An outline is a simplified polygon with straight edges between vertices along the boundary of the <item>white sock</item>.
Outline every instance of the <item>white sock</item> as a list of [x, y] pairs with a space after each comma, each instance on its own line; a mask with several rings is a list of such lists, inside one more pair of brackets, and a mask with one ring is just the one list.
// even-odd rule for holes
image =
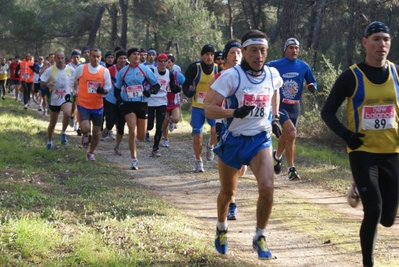
[[291, 166], [287, 168], [287, 172], [291, 171], [290, 170], [290, 168], [294, 167], [295, 169], [295, 166]]
[[282, 155], [279, 157], [277, 157], [277, 151], [274, 157], [274, 159], [280, 161], [282, 159]]
[[253, 239], [257, 241], [260, 236], [264, 236], [264, 231], [265, 233], [266, 227], [265, 229], [261, 229], [257, 227], [256, 228], [256, 232], [254, 237], [255, 238]]
[[223, 222], [217, 222], [217, 227], [219, 231], [226, 231], [228, 227], [227, 222], [227, 220]]

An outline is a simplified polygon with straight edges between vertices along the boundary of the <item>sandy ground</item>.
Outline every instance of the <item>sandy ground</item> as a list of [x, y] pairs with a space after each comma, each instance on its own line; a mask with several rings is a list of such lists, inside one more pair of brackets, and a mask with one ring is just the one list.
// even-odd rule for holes
[[[312, 225], [312, 218], [301, 218], [300, 212], [291, 216], [277, 218], [272, 214], [268, 224], [266, 238], [275, 259], [268, 261], [260, 261], [252, 250], [251, 243], [255, 228], [255, 208], [257, 196], [257, 190], [253, 174], [249, 170], [244, 178], [240, 179], [238, 190], [237, 201], [239, 209], [237, 221], [229, 221], [229, 253], [223, 257], [235, 257], [247, 263], [247, 266], [310, 266], [343, 267], [362, 266], [358, 233], [362, 215], [361, 204], [357, 209], [350, 208], [346, 201], [344, 193], [331, 193], [314, 187], [304, 179], [300, 182], [288, 182], [285, 176], [278, 175], [275, 180], [275, 201], [273, 210], [284, 209], [289, 205], [290, 199], [301, 199], [305, 202], [310, 202], [332, 210], [337, 214], [349, 217], [358, 222], [357, 226], [352, 230], [351, 250], [344, 250], [338, 246], [340, 240], [326, 240], [322, 242], [313, 237], [312, 233], [321, 229], [324, 225]], [[139, 170], [135, 171], [130, 170], [130, 156], [128, 148], [126, 131], [121, 148], [123, 152], [123, 156], [116, 156], [113, 152], [114, 142], [108, 138], [100, 143], [95, 153], [97, 158], [102, 157], [116, 164], [122, 170], [126, 172], [126, 178], [133, 183], [139, 183], [151, 190], [157, 195], [189, 216], [196, 218], [200, 222], [195, 229], [205, 236], [209, 236], [209, 245], [213, 247], [213, 241], [216, 222], [216, 199], [219, 189], [217, 169], [217, 159], [211, 162], [205, 161], [205, 150], [203, 150], [203, 157], [206, 172], [198, 174], [193, 172], [194, 166], [194, 158], [191, 142], [180, 140], [179, 133], [191, 131], [180, 124], [177, 130], [170, 134], [170, 148], [161, 148], [162, 157], [158, 158], [149, 157], [153, 142], [138, 142], [138, 148]], [[399, 229], [398, 222], [391, 228], [380, 227], [375, 252], [375, 260], [376, 266], [399, 266]], [[301, 220], [303, 228], [314, 230], [305, 232], [296, 226], [291, 227], [283, 226], [280, 222], [286, 220]], [[80, 146], [80, 139], [72, 129], [68, 126], [69, 145]], [[335, 227], [344, 229], [349, 226], [338, 222], [334, 222], [334, 218], [323, 218], [325, 224], [335, 223]], [[59, 136], [56, 132], [54, 143], [59, 146]], [[81, 158], [85, 159], [85, 152], [82, 148]], [[61, 126], [59, 122], [56, 131], [60, 130]], [[32, 111], [36, 107], [31, 106]]]

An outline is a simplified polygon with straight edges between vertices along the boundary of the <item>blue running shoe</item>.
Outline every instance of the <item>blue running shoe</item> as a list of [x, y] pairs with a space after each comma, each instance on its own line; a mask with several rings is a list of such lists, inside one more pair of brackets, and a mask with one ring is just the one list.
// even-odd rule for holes
[[258, 254], [258, 258], [261, 259], [272, 259], [272, 254], [269, 249], [268, 249], [266, 244], [266, 240], [265, 236], [260, 236], [258, 239], [253, 241], [253, 248]]
[[221, 254], [226, 254], [228, 250], [228, 246], [227, 231], [219, 231], [217, 227], [216, 230], [215, 246], [216, 250]]
[[47, 151], [48, 150], [52, 150], [52, 143], [47, 143], [46, 146]]
[[145, 138], [146, 141], [149, 142], [151, 141], [149, 132], [147, 132]]
[[236, 220], [237, 218], [237, 205], [234, 203], [230, 203], [228, 212], [227, 216], [227, 220]]
[[67, 145], [68, 143], [67, 137], [65, 133], [62, 133], [60, 134], [61, 138], [61, 144], [63, 145]]

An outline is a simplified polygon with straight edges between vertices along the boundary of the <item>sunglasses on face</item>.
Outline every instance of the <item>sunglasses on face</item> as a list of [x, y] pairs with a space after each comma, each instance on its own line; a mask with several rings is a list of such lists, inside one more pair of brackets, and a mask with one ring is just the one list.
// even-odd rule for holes
[[166, 63], [168, 61], [166, 60], [158, 60], [158, 62], [162, 63]]
[[216, 58], [216, 60], [221, 61], [219, 60], [223, 60], [223, 58]]

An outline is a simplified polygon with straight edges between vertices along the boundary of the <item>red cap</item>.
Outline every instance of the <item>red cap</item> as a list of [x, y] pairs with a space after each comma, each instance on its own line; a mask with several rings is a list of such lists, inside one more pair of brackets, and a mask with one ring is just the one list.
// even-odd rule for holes
[[158, 55], [157, 59], [158, 61], [161, 60], [168, 60], [168, 56], [166, 54], [162, 53]]

